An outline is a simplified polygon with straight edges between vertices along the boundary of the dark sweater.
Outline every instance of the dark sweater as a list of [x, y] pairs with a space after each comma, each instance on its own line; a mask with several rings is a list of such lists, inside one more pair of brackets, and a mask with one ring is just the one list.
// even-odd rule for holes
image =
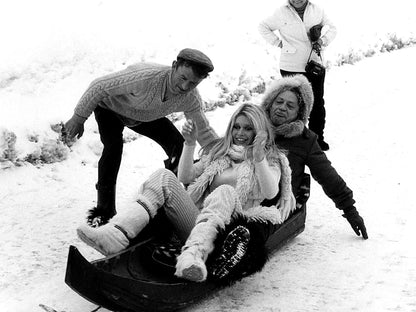
[[292, 6], [298, 14], [302, 20], [303, 22], [303, 19], [304, 13], [308, 4], [308, 1], [306, 1], [304, 5], [300, 8], [295, 8], [297, 7]]

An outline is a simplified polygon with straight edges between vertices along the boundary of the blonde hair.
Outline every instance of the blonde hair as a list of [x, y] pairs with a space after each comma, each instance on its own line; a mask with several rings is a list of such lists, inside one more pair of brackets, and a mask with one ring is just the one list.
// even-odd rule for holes
[[[244, 116], [252, 123], [254, 130], [256, 136], [261, 131], [265, 131], [267, 135], [266, 143], [265, 147], [266, 157], [269, 161], [277, 161], [277, 152], [283, 152], [279, 150], [275, 144], [274, 139], [274, 134], [272, 126], [268, 117], [265, 112], [260, 106], [250, 103], [243, 103], [232, 115], [228, 124], [224, 137], [218, 139], [201, 149], [201, 154], [210, 154], [211, 161], [215, 160], [228, 154], [233, 143], [232, 131], [234, 127], [236, 120], [239, 116]], [[251, 143], [246, 150], [245, 155], [245, 159], [247, 159], [248, 155], [252, 155], [253, 146]]]

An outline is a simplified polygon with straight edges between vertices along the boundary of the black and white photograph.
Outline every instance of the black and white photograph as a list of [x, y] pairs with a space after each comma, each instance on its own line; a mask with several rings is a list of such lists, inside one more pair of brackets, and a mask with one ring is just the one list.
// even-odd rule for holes
[[0, 312], [125, 312], [144, 311], [311, 312], [416, 312], [416, 212], [413, 196], [416, 152], [413, 128], [416, 111], [413, 93], [416, 69], [416, 2], [412, 0], [382, 1], [278, 0], [249, 1], [133, 0], [0, 0], [0, 250]]

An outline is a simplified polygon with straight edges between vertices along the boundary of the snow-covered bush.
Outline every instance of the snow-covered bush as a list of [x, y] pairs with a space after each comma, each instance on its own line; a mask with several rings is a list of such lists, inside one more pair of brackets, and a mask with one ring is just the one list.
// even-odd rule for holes
[[137, 140], [140, 136], [139, 134], [127, 128], [126, 128], [124, 132], [123, 133], [123, 142], [126, 143], [128, 143]]
[[358, 50], [351, 49], [345, 54], [340, 54], [335, 62], [336, 66], [341, 66], [347, 64], [353, 65], [364, 58], [364, 54], [362, 51]]
[[0, 129], [0, 162], [8, 161], [13, 162], [15, 162], [17, 158], [17, 152], [15, 148], [15, 146], [17, 138], [15, 133], [6, 129]]
[[[81, 76], [88, 82], [92, 76], [99, 76], [119, 69], [134, 60], [140, 59], [140, 55], [129, 53], [110, 57], [101, 55], [95, 58], [90, 55], [90, 51], [80, 50], [72, 60], [67, 56], [60, 58], [54, 58], [53, 62], [47, 61], [27, 67], [19, 67], [0, 73], [0, 90], [8, 101], [11, 91], [17, 91], [30, 98], [30, 104], [36, 103], [32, 99], [37, 96], [42, 95], [53, 87], [58, 87], [63, 96], [56, 102], [62, 104], [62, 100], [73, 96], [72, 92], [65, 93], [69, 89], [78, 89], [75, 98], [82, 92], [82, 88], [75, 79], [67, 79], [73, 76]], [[93, 140], [94, 151], [89, 147], [85, 137], [75, 146], [76, 139], [69, 139], [65, 132], [62, 122], [56, 123], [62, 116], [55, 111], [55, 115], [50, 114], [51, 118], [45, 116], [42, 122], [53, 123], [50, 127], [40, 124], [34, 129], [21, 131], [22, 122], [15, 129], [13, 124], [0, 129], [0, 168], [6, 168], [26, 162], [39, 165], [40, 164], [62, 161], [68, 157], [71, 148], [79, 152], [83, 147], [90, 148], [94, 155], [99, 155], [101, 147], [98, 134]], [[241, 63], [242, 67], [234, 66], [226, 67], [221, 71], [217, 70], [198, 87], [203, 99], [203, 111], [211, 111], [226, 105], [233, 105], [257, 99], [259, 94], [264, 93], [269, 82], [280, 77], [277, 58], [269, 65], [263, 64], [267, 70], [260, 71], [257, 65], [262, 64]], [[405, 38], [395, 34], [388, 34], [383, 38], [378, 38], [375, 43], [371, 43], [366, 47], [362, 45], [349, 47], [346, 51], [326, 60], [326, 65], [329, 70], [331, 65], [340, 66], [347, 64], [354, 64], [365, 58], [370, 57], [378, 53], [388, 52], [416, 44], [416, 39], [412, 37]], [[123, 138], [125, 143], [132, 142], [141, 136], [131, 131], [125, 131]], [[167, 117], [174, 123], [180, 122], [184, 118], [183, 113], [173, 113]], [[46, 102], [42, 97], [42, 107], [38, 110], [44, 112], [51, 104], [46, 94]], [[144, 52], [141, 56], [141, 61], [147, 61], [161, 55], [149, 55]], [[86, 127], [86, 133], [97, 132], [96, 127]], [[19, 102], [27, 97], [18, 97]], [[262, 72], [265, 76], [260, 76], [258, 72]]]
[[395, 34], [388, 34], [388, 38], [387, 39], [381, 46], [380, 51], [383, 52], [389, 52], [395, 50], [401, 49], [408, 46], [413, 45], [416, 43], [416, 38], [412, 38], [412, 37], [406, 39], [402, 38], [400, 38]]
[[52, 163], [61, 161], [66, 159], [68, 155], [69, 149], [68, 147], [63, 144], [63, 142], [58, 139], [49, 139], [42, 143], [41, 150], [40, 160], [44, 163]]
[[17, 136], [14, 132], [6, 129], [0, 129], [0, 161], [2, 169], [18, 166], [25, 162], [38, 165], [38, 164], [59, 162], [66, 159], [70, 150], [69, 147], [73, 142], [73, 140], [68, 140], [65, 135], [62, 135], [60, 125], [55, 125], [51, 126], [52, 132], [42, 132], [44, 133], [29, 132], [24, 135]]
[[62, 161], [66, 159], [69, 153], [69, 149], [61, 140], [57, 139], [47, 139], [36, 146], [35, 150], [24, 158], [24, 161], [34, 164], [38, 165], [39, 164], [46, 163], [48, 164]]
[[373, 56], [378, 53], [390, 52], [396, 50], [411, 46], [416, 44], [416, 38], [411, 37], [407, 38], [398, 37], [396, 34], [388, 34], [386, 38], [381, 40], [378, 44], [365, 48], [356, 49], [350, 48], [347, 53], [339, 54], [335, 62], [336, 66], [341, 66], [345, 64], [354, 64], [363, 59], [369, 57]]

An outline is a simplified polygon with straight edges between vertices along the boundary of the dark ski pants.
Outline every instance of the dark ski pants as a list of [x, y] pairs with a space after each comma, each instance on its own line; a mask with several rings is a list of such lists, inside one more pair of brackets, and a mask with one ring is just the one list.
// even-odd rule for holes
[[313, 90], [314, 98], [314, 102], [312, 110], [309, 119], [309, 123], [308, 125], [309, 129], [316, 133], [320, 141], [324, 139], [324, 133], [326, 114], [324, 96], [324, 89], [325, 73], [323, 76], [319, 77], [303, 72], [291, 72], [280, 70], [282, 77], [291, 75], [300, 74], [304, 75], [308, 80], [311, 84]]
[[[101, 187], [104, 188], [115, 186], [121, 162], [123, 147], [123, 130], [125, 126], [113, 111], [97, 106], [94, 112], [98, 127], [101, 141], [104, 147], [101, 157], [98, 164], [98, 176], [97, 189]], [[137, 126], [128, 127], [139, 134], [144, 135], [158, 143], [164, 150], [168, 157], [165, 161], [165, 168], [175, 172], [178, 165], [183, 146], [184, 139], [178, 130], [168, 118], [165, 117], [149, 122], [143, 122]]]

